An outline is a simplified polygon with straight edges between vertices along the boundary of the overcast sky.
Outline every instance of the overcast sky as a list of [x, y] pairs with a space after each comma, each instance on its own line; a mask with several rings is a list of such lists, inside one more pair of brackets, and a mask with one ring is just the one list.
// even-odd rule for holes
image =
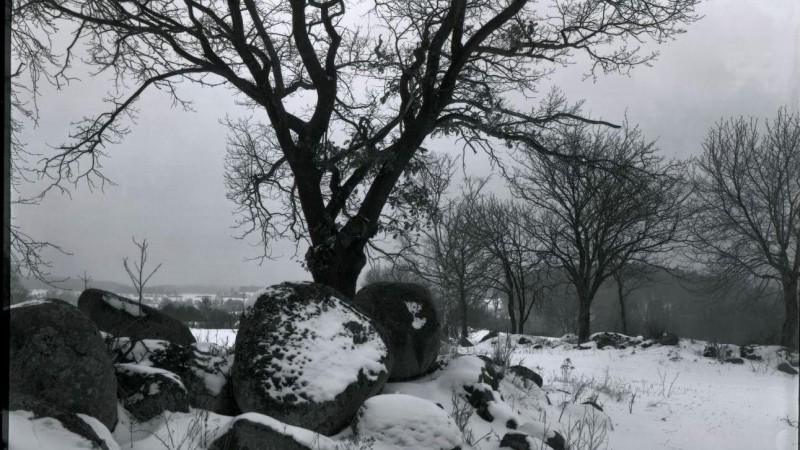
[[[120, 259], [135, 255], [130, 236], [146, 237], [151, 245], [150, 260], [164, 264], [150, 284], [178, 284], [267, 285], [286, 280], [311, 279], [293, 256], [294, 248], [290, 242], [276, 246], [275, 255], [284, 257], [261, 264], [244, 259], [260, 254], [253, 244], [235, 239], [233, 204], [224, 197], [223, 168], [226, 129], [217, 122], [227, 113], [239, 115], [230, 91], [224, 88], [184, 90], [195, 102], [193, 114], [171, 108], [167, 95], [151, 90], [138, 104], [141, 116], [123, 143], [108, 148], [109, 158], [104, 160], [104, 173], [117, 184], [99, 192], [80, 187], [72, 192], [72, 197], [51, 195], [38, 207], [15, 207], [12, 211], [15, 223], [35, 238], [59, 244], [73, 255], [47, 254], [53, 262], [52, 273], [73, 277], [85, 270], [95, 279], [128, 282]], [[665, 155], [684, 158], [698, 153], [707, 128], [722, 117], [737, 115], [773, 117], [781, 104], [800, 110], [800, 0], [710, 0], [700, 5], [699, 12], [705, 16], [674, 41], [660, 47], [661, 57], [650, 67], [639, 67], [629, 76], [604, 76], [595, 81], [582, 81], [580, 66], [555, 72], [552, 80], [573, 100], [585, 99], [587, 112], [613, 122], [621, 122], [626, 112], [630, 121], [639, 124], [647, 138], [656, 139]], [[46, 144], [59, 144], [69, 134], [69, 123], [98, 109], [103, 92], [91, 78], [56, 93], [46, 91], [40, 101], [41, 123], [37, 129], [27, 129], [22, 138], [30, 150], [47, 153]], [[482, 175], [488, 172], [479, 159], [469, 158], [476, 162], [467, 169]]]

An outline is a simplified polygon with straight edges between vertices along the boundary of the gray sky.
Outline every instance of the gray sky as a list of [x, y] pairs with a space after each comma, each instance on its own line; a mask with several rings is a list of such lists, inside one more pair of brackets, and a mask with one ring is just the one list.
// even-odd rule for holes
[[[108, 148], [109, 158], [104, 160], [104, 173], [119, 185], [91, 193], [84, 185], [72, 191], [72, 197], [51, 195], [39, 206], [13, 208], [14, 222], [35, 238], [59, 244], [73, 256], [48, 255], [54, 264], [52, 273], [73, 277], [85, 270], [96, 280], [128, 281], [121, 263], [122, 256], [135, 256], [131, 236], [146, 237], [151, 245], [151, 261], [164, 263], [150, 284], [186, 284], [267, 285], [286, 280], [311, 279], [293, 257], [294, 247], [290, 242], [277, 245], [274, 255], [284, 257], [261, 264], [243, 259], [259, 255], [259, 249], [235, 238], [233, 204], [224, 197], [223, 168], [226, 129], [217, 121], [227, 113], [236, 116], [242, 112], [234, 105], [232, 92], [224, 88], [197, 89], [188, 87], [182, 92], [195, 101], [193, 113], [172, 109], [166, 94], [151, 90], [138, 104], [140, 118], [123, 143]], [[772, 117], [781, 104], [800, 110], [800, 2], [796, 0], [711, 0], [700, 5], [699, 12], [705, 16], [675, 41], [660, 47], [661, 56], [652, 66], [636, 68], [629, 77], [616, 75], [597, 78], [596, 82], [582, 80], [580, 66], [557, 71], [552, 80], [573, 100], [586, 99], [585, 107], [593, 116], [620, 123], [626, 112], [630, 122], [639, 124], [647, 138], [656, 139], [664, 154], [684, 158], [697, 153], [707, 128], [722, 117], [737, 115]], [[97, 88], [96, 80], [87, 78], [59, 92], [45, 91], [40, 103], [41, 123], [37, 129], [28, 128], [22, 137], [32, 152], [48, 153], [46, 145], [62, 143], [69, 132], [69, 123], [97, 110], [105, 90]], [[484, 176], [487, 172], [483, 159], [471, 157], [468, 169]]]

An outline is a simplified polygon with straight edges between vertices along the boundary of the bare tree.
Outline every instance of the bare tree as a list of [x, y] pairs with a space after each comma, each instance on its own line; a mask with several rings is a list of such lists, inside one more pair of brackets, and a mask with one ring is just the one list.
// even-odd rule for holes
[[694, 178], [694, 218], [691, 222], [692, 236], [691, 243], [696, 260], [705, 263], [724, 284], [728, 280], [746, 278], [779, 284], [782, 289], [785, 316], [781, 331], [781, 345], [797, 348], [798, 304], [798, 275], [800, 268], [800, 115], [790, 113], [784, 108], [778, 111], [777, 117], [765, 124], [765, 132], [760, 134], [757, 120], [740, 118], [720, 122], [710, 130], [703, 144], [704, 154], [696, 160]]
[[578, 336], [580, 343], [589, 339], [591, 303], [602, 283], [612, 275], [619, 261], [643, 261], [652, 255], [668, 251], [673, 247], [682, 215], [685, 197], [682, 164], [665, 164], [655, 153], [654, 144], [644, 141], [638, 129], [626, 127], [620, 131], [588, 126], [564, 127], [544, 137], [550, 148], [556, 148], [574, 158], [525, 153], [519, 160], [520, 165], [511, 181], [516, 195], [527, 202], [535, 209], [535, 214], [527, 215], [529, 231], [540, 241], [540, 250], [551, 267], [564, 270], [575, 290], [579, 305]]
[[543, 262], [536, 251], [537, 244], [533, 235], [524, 226], [524, 217], [530, 212], [517, 203], [510, 201], [502, 201], [491, 195], [478, 199], [472, 213], [469, 217], [468, 230], [489, 258], [492, 269], [486, 272], [486, 277], [495, 289], [506, 297], [512, 333], [524, 334], [524, 326], [530, 316], [537, 298], [542, 290], [546, 288], [544, 281], [545, 276]]
[[443, 201], [443, 205], [431, 221], [431, 225], [419, 231], [419, 236], [412, 243], [410, 237], [403, 238], [408, 249], [403, 256], [404, 264], [417, 276], [438, 288], [439, 293], [456, 306], [461, 338], [466, 338], [468, 333], [469, 309], [483, 302], [490, 287], [486, 276], [491, 264], [481, 244], [469, 230], [467, 225], [473, 212], [476, 200], [482, 185], [471, 185], [461, 198]]
[[146, 285], [152, 277], [164, 263], [160, 263], [146, 276], [145, 266], [148, 258], [148, 246], [147, 239], [143, 239], [140, 244], [133, 236], [132, 241], [139, 251], [139, 260], [133, 262], [133, 269], [128, 265], [128, 257], [123, 257], [123, 265], [127, 274], [130, 278], [138, 296], [138, 301], [140, 312], [143, 298], [143, 292]]
[[39, 0], [24, 0], [18, 1], [6, 0], [5, 5], [5, 24], [4, 138], [4, 178], [5, 182], [3, 247], [4, 251], [4, 277], [9, 275], [5, 271], [15, 272], [9, 276], [26, 275], [50, 284], [63, 280], [53, 280], [49, 271], [51, 265], [44, 255], [51, 251], [69, 254], [56, 244], [34, 238], [12, 223], [12, 207], [37, 204], [37, 199], [20, 199], [19, 187], [22, 182], [29, 181], [28, 175], [31, 170], [25, 166], [29, 157], [33, 155], [27, 151], [18, 136], [26, 122], [37, 125], [39, 119], [38, 100], [40, 83], [44, 81], [57, 85], [69, 81], [63, 70], [57, 70], [59, 60], [52, 50], [50, 36], [55, 30], [55, 17], [40, 5]]
[[612, 275], [617, 288], [617, 296], [619, 307], [622, 333], [627, 335], [629, 333], [627, 311], [626, 303], [632, 292], [642, 287], [652, 281], [651, 276], [654, 275], [657, 269], [649, 264], [633, 263], [623, 261], [617, 263], [614, 268]]
[[581, 53], [590, 61], [588, 74], [629, 71], [632, 67], [651, 62], [655, 55], [640, 53], [638, 43], [646, 39], [660, 43], [682, 32], [682, 26], [695, 20], [694, 7], [698, 0], [635, 0], [626, 2], [567, 0], [544, 5], [526, 0], [391, 0], [358, 7], [344, 0], [232, 0], [228, 1], [162, 0], [119, 2], [105, 0], [40, 0], [53, 11], [78, 23], [72, 37], [88, 42], [88, 61], [102, 73], [115, 73], [119, 90], [108, 99], [112, 109], [81, 122], [60, 151], [43, 162], [42, 172], [52, 177], [54, 190], [67, 181], [106, 182], [97, 163], [108, 143], [117, 141], [127, 133], [125, 118], [132, 118], [132, 105], [150, 86], [165, 90], [179, 106], [189, 107], [188, 100], [178, 95], [178, 81], [186, 80], [205, 86], [228, 85], [268, 124], [230, 119], [232, 156], [229, 165], [229, 194], [241, 208], [243, 233], [259, 236], [268, 257], [270, 241], [287, 236], [310, 244], [304, 260], [314, 279], [352, 296], [370, 239], [381, 233], [404, 233], [415, 227], [420, 214], [429, 211], [425, 186], [418, 184], [415, 172], [424, 168], [424, 144], [429, 137], [448, 135], [460, 139], [467, 147], [494, 152], [518, 144], [549, 153], [536, 134], [557, 122], [589, 121], [558, 92], [545, 97], [540, 105], [519, 107], [508, 98], [536, 98], [542, 80]]
[[92, 280], [92, 277], [87, 275], [86, 271], [84, 269], [82, 277], [79, 274], [78, 279], [82, 281], [83, 281], [83, 288], [84, 290], [88, 289], [89, 285], [89, 284]]

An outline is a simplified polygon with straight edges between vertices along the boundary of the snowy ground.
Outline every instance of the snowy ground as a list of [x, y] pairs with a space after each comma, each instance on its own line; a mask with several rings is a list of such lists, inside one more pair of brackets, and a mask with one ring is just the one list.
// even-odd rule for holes
[[[647, 348], [577, 350], [567, 347], [534, 349], [520, 345], [511, 359], [541, 373], [546, 391], [562, 388], [571, 392], [583, 380], [600, 387], [598, 402], [610, 417], [615, 429], [608, 431], [608, 448], [616, 450], [639, 449], [670, 449], [693, 450], [722, 449], [730, 450], [775, 449], [798, 449], [798, 377], [776, 371], [776, 361], [745, 361], [744, 365], [723, 364], [716, 360], [700, 356], [706, 342], [681, 340], [678, 347], [658, 346]], [[567, 357], [571, 362], [570, 379], [579, 381], [563, 383], [562, 365]], [[491, 351], [491, 344], [485, 343], [473, 348], [478, 352]], [[629, 410], [630, 400], [634, 393], [632, 414]], [[613, 398], [622, 393], [622, 399]]]
[[[464, 449], [495, 450], [506, 431], [507, 418], [515, 419], [518, 429], [543, 439], [531, 439], [532, 449], [548, 449], [540, 442], [557, 431], [570, 440], [576, 437], [568, 435], [578, 421], [595, 414], [596, 409], [582, 402], [593, 399], [604, 411], [593, 418], [596, 446], [573, 446], [580, 450], [591, 448], [620, 450], [663, 449], [700, 450], [716, 449], [735, 450], [786, 450], [798, 448], [798, 377], [785, 374], [775, 368], [781, 360], [776, 347], [762, 349], [764, 360], [735, 365], [700, 356], [706, 343], [681, 340], [678, 346], [631, 347], [624, 349], [579, 349], [560, 339], [526, 337], [529, 342], [519, 343], [520, 336], [499, 337], [470, 348], [453, 348], [451, 352], [468, 355], [453, 362], [445, 370], [412, 382], [388, 384], [383, 392], [413, 395], [441, 405], [451, 416], [456, 407], [464, 408], [462, 385], [469, 379], [473, 384], [483, 362], [470, 355], [508, 353], [511, 364], [521, 364], [536, 371], [545, 379], [542, 390], [507, 375], [498, 389], [504, 398], [489, 409], [497, 419], [490, 424], [466, 407], [468, 420], [460, 424], [472, 437]], [[230, 426], [232, 418], [198, 410], [187, 413], [167, 413], [146, 423], [137, 423], [120, 407], [120, 421], [113, 434], [116, 446], [133, 449], [182, 448], [203, 448]], [[375, 416], [388, 423], [405, 420], [421, 424], [439, 423], [440, 428], [416, 426], [414, 440], [443, 439], [441, 432], [452, 425], [438, 408], [430, 408], [430, 418], [420, 417], [425, 409], [402, 396], [385, 396], [381, 401], [373, 401], [368, 411], [376, 411], [383, 405], [392, 405], [384, 413], [376, 412]], [[400, 434], [388, 440], [355, 442], [350, 429], [331, 439], [310, 436], [320, 449], [336, 450], [373, 448], [379, 450], [409, 448]], [[30, 421], [23, 412], [11, 417], [12, 448], [49, 448], [19, 446], [33, 432], [40, 438], [54, 429], [54, 424]], [[193, 330], [198, 341], [232, 346], [236, 330]], [[476, 342], [485, 333], [477, 333], [470, 337]], [[736, 357], [739, 347], [731, 346]], [[404, 404], [408, 406], [408, 415], [403, 413]], [[453, 395], [454, 388], [461, 396]]]

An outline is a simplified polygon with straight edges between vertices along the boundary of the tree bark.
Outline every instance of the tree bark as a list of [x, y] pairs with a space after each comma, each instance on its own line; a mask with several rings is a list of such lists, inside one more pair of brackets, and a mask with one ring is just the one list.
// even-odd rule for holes
[[781, 345], [787, 347], [797, 349], [798, 345], [797, 333], [798, 327], [798, 276], [795, 274], [791, 279], [784, 283], [783, 290], [785, 313], [785, 317], [781, 332]]

